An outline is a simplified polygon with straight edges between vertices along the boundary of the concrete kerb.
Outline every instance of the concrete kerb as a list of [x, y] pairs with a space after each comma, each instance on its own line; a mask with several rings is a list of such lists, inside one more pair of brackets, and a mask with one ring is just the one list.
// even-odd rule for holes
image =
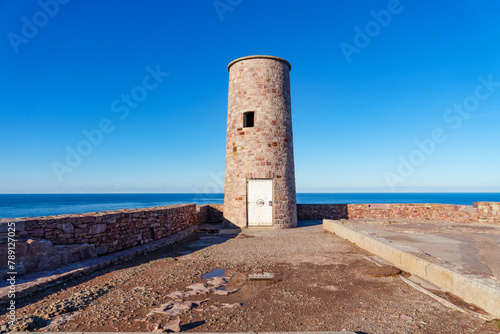
[[458, 266], [440, 260], [429, 256], [410, 247], [396, 246], [386, 239], [374, 237], [362, 231], [357, 231], [350, 228], [344, 224], [338, 221], [328, 220], [323, 220], [323, 229], [333, 233], [382, 258], [390, 262], [397, 267], [412, 274], [416, 275], [445, 290], [465, 300], [466, 302], [474, 304], [482, 308], [493, 316], [500, 318], [500, 286], [491, 280], [481, 277], [460, 272]]
[[[173, 244], [189, 236], [197, 230], [199, 226], [191, 226], [168, 237], [122, 251], [99, 257], [79, 262], [75, 262], [48, 272], [41, 272], [36, 274], [28, 275], [19, 278], [16, 283], [16, 298], [23, 298], [30, 294], [43, 289], [63, 283], [79, 276], [93, 272], [108, 266], [129, 260], [139, 255], [159, 249]], [[0, 304], [10, 303], [10, 298], [8, 298], [9, 286], [0, 287]]]

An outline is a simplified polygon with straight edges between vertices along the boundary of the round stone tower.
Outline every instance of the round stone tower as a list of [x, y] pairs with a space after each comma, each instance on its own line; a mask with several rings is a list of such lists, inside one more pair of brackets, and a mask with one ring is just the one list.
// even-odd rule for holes
[[229, 78], [228, 111], [226, 153], [224, 211], [225, 225], [242, 227], [263, 226], [273, 226], [278, 229], [297, 227], [296, 195], [294, 165], [291, 105], [289, 72], [291, 68], [290, 63], [282, 58], [258, 55], [239, 58], [228, 64]]

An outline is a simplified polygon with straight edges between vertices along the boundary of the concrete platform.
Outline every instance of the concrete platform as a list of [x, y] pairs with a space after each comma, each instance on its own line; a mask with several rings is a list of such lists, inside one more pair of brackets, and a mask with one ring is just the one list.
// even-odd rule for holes
[[493, 316], [500, 317], [500, 225], [470, 224], [439, 222], [413, 222], [382, 220], [323, 220], [323, 228], [390, 262], [399, 268], [412, 274], [420, 277], [446, 291], [482, 308]]

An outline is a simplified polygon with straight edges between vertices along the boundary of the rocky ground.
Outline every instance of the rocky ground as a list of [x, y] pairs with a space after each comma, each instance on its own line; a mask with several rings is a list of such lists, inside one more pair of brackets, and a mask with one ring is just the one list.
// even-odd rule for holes
[[[166, 331], [175, 330], [201, 332], [287, 331], [336, 331], [347, 330], [362, 333], [500, 333], [499, 325], [447, 308], [433, 299], [411, 288], [396, 275], [385, 277], [366, 275], [376, 266], [366, 259], [367, 253], [350, 243], [322, 230], [320, 225], [312, 225], [290, 230], [245, 230], [239, 234], [207, 229], [202, 230], [183, 242], [111, 268], [107, 268], [69, 283], [40, 292], [18, 303], [17, 315], [20, 319], [12, 330], [61, 331], [69, 332], [82, 331]], [[269, 279], [248, 280], [248, 274], [271, 273]], [[4, 331], [7, 319], [4, 313], [0, 318]]]

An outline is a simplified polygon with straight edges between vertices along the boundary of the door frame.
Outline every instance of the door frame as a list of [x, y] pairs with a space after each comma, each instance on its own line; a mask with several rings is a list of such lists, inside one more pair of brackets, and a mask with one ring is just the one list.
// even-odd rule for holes
[[[274, 178], [247, 178], [246, 181], [246, 204], [245, 202], [246, 208], [246, 227], [274, 227], [275, 219], [275, 202], [274, 197], [275, 189]], [[261, 180], [262, 181], [271, 181], [271, 189], [272, 211], [271, 215], [272, 215], [271, 219], [272, 225], [254, 225], [250, 226], [249, 223], [249, 205], [248, 201], [249, 195], [249, 181], [255, 181], [253, 180], [257, 181]]]

